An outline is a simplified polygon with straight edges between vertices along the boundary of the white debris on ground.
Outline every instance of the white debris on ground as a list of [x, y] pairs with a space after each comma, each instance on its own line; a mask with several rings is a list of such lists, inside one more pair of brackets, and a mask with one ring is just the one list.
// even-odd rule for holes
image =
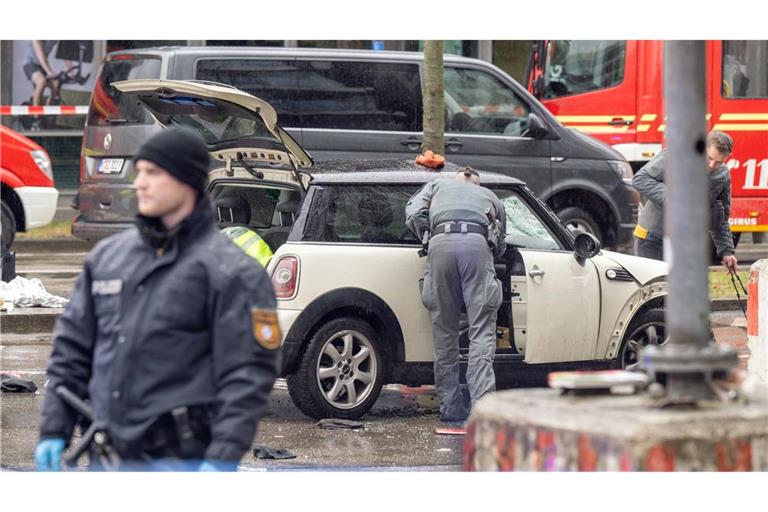
[[42, 307], [53, 308], [59, 308], [63, 307], [68, 303], [68, 299], [48, 293], [45, 288], [41, 280], [37, 278], [28, 279], [20, 276], [18, 276], [9, 282], [0, 282], [0, 297], [3, 301], [2, 306], [3, 310], [10, 311], [14, 308]]

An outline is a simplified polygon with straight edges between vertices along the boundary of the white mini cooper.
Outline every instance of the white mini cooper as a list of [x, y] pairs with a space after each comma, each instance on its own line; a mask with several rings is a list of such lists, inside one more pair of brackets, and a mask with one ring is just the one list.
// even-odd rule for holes
[[[223, 223], [239, 222], [258, 232], [275, 252], [268, 268], [276, 294], [283, 337], [281, 374], [286, 377], [291, 397], [300, 410], [312, 417], [358, 418], [369, 411], [385, 383], [433, 384], [431, 326], [428, 312], [421, 304], [418, 283], [427, 260], [419, 257], [420, 243], [404, 224], [406, 200], [429, 180], [452, 176], [459, 169], [448, 163], [441, 173], [428, 170], [411, 161], [359, 160], [313, 163], [310, 157], [277, 123], [277, 112], [266, 102], [231, 87], [203, 82], [136, 80], [112, 84], [125, 93], [134, 94], [162, 125], [181, 125], [197, 129], [208, 141], [215, 165], [210, 172], [209, 192]], [[503, 285], [503, 301], [498, 313], [495, 367], [498, 387], [538, 385], [544, 382], [547, 372], [557, 369], [587, 369], [637, 366], [639, 349], [648, 344], [662, 345], [666, 339], [664, 324], [667, 267], [665, 263], [601, 250], [598, 242], [589, 234], [572, 235], [559, 221], [552, 211], [516, 178], [480, 171], [482, 184], [495, 192], [506, 206], [508, 251], [495, 267]], [[465, 364], [468, 342], [466, 335], [461, 337], [462, 358]]]

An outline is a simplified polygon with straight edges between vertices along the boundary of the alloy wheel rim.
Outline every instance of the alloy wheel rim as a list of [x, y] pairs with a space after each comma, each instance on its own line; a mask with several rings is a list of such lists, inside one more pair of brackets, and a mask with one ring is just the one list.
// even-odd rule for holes
[[373, 345], [366, 336], [359, 332], [351, 330], [344, 330], [333, 335], [323, 345], [316, 366], [316, 380], [320, 391], [326, 401], [335, 408], [342, 409], [351, 409], [357, 407], [366, 400], [374, 388], [378, 369]]
[[627, 341], [623, 356], [623, 367], [627, 370], [639, 370], [641, 361], [641, 350], [648, 346], [662, 347], [667, 344], [668, 340], [666, 333], [665, 327], [663, 323], [651, 322], [640, 326], [631, 333]]
[[567, 222], [566, 226], [568, 230], [572, 233], [583, 232], [591, 234], [594, 234], [591, 228], [586, 222], [579, 219], [574, 219]]

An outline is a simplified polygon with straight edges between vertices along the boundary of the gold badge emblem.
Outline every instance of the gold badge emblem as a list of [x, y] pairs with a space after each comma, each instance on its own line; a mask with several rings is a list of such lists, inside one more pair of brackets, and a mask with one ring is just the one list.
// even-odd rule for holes
[[276, 311], [267, 309], [251, 308], [253, 334], [256, 341], [264, 348], [268, 350], [275, 350], [279, 348], [281, 343], [281, 332]]

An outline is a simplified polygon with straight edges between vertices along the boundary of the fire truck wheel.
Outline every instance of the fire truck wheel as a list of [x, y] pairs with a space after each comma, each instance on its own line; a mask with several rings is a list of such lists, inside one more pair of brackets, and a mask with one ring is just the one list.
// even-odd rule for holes
[[17, 228], [13, 214], [8, 205], [4, 201], [0, 206], [1, 210], [2, 234], [1, 242], [3, 250], [9, 249], [14, 240]]
[[589, 233], [593, 235], [603, 242], [601, 229], [599, 225], [590, 213], [580, 207], [570, 206], [562, 209], [557, 212], [557, 216], [572, 233], [583, 232]]

